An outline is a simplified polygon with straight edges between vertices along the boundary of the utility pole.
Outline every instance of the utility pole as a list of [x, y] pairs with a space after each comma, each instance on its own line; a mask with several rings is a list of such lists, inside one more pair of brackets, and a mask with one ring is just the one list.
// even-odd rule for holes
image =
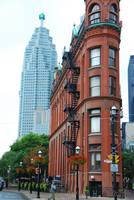
[[[79, 173], [79, 165], [77, 162], [77, 166], [76, 177], [76, 200], [79, 200], [79, 178], [78, 175], [79, 177], [78, 171]], [[75, 151], [76, 155], [79, 155], [80, 151], [80, 147], [78, 146], [76, 146]]]
[[[118, 165], [116, 165], [115, 160], [116, 150], [115, 135], [115, 121], [117, 113], [117, 110], [115, 106], [112, 106], [111, 113], [111, 121], [112, 137], [112, 168], [115, 168], [115, 166], [118, 168]], [[111, 169], [112, 173], [113, 180], [112, 184], [113, 188], [113, 192], [114, 200], [117, 200], [117, 195], [116, 180], [116, 171], [115, 169]], [[116, 170], [118, 171], [118, 169]]]

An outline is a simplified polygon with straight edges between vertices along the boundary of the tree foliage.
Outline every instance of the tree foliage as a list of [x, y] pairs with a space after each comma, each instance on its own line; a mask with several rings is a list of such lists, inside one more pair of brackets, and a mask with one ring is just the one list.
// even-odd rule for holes
[[129, 151], [131, 150], [127, 150], [125, 151], [124, 151], [122, 156], [123, 162], [123, 169], [124, 177], [126, 177], [130, 179], [130, 180], [134, 180], [134, 152]]
[[19, 167], [20, 162], [22, 161], [23, 163], [23, 167], [25, 167], [25, 168], [30, 164], [31, 160], [33, 157], [38, 155], [38, 151], [41, 150], [42, 152], [42, 156], [44, 161], [43, 163], [43, 167], [46, 168], [48, 167], [48, 151], [49, 141], [48, 136], [43, 135], [39, 135], [32, 133], [30, 133], [25, 136], [24, 136], [11, 145], [11, 147], [10, 151], [5, 153], [2, 157], [0, 161], [0, 176], [2, 176], [6, 178], [9, 174], [9, 165], [10, 167], [10, 174], [11, 180], [14, 176], [14, 179], [17, 175], [16, 172], [16, 168]]

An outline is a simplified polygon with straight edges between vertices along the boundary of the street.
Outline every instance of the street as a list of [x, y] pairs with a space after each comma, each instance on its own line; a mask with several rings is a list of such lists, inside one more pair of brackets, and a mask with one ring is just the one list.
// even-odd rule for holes
[[130, 191], [132, 192], [126, 192], [126, 199], [129, 200], [134, 199], [134, 192]]
[[26, 198], [24, 198], [21, 194], [14, 192], [0, 192], [0, 200], [26, 200]]

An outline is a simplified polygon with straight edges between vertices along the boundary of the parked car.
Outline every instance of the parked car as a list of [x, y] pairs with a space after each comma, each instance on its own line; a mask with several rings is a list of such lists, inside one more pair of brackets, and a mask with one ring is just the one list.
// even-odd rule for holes
[[0, 190], [1, 190], [6, 187], [6, 183], [3, 177], [0, 177]]
[[56, 175], [53, 180], [53, 182], [56, 186], [60, 186], [61, 184], [61, 176], [57, 175]]

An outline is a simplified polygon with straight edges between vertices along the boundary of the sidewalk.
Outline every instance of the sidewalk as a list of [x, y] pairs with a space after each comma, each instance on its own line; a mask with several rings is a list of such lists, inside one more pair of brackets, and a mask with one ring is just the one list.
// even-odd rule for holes
[[[56, 193], [55, 196], [55, 200], [76, 200], [76, 195], [71, 193]], [[34, 192], [31, 194], [27, 191], [22, 191], [20, 192], [28, 198], [28, 200], [38, 200], [39, 198], [37, 198], [37, 194], [38, 193]], [[88, 197], [88, 200], [113, 200], [113, 198], [103, 197]], [[51, 193], [43, 193], [41, 192], [40, 194], [40, 199], [43, 200], [48, 200], [48, 197], [52, 196], [51, 195]], [[85, 195], [80, 195], [80, 200], [86, 200], [86, 199]], [[122, 200], [120, 199], [118, 198], [118, 200]], [[127, 198], [124, 199], [127, 200]]]
[[[55, 200], [76, 200], [76, 194], [72, 193], [56, 193], [55, 196]], [[31, 195], [29, 192], [29, 191], [22, 190], [18, 193], [20, 193], [24, 196], [25, 196], [27, 200], [38, 200], [39, 198], [37, 198], [37, 192], [33, 191]], [[114, 200], [114, 198], [104, 197], [88, 197], [88, 200]], [[51, 195], [51, 193], [47, 193], [41, 192], [40, 194], [40, 200], [48, 200], [48, 197], [52, 196]], [[134, 200], [134, 193], [131, 195], [127, 195], [127, 196], [124, 200], [132, 200], [132, 199]], [[85, 195], [80, 195], [80, 198], [78, 199], [82, 200], [86, 200], [86, 199]], [[9, 190], [4, 190], [7, 191], [18, 192], [17, 190], [13, 189], [7, 189]], [[123, 200], [123, 199], [118, 198], [118, 200]]]

